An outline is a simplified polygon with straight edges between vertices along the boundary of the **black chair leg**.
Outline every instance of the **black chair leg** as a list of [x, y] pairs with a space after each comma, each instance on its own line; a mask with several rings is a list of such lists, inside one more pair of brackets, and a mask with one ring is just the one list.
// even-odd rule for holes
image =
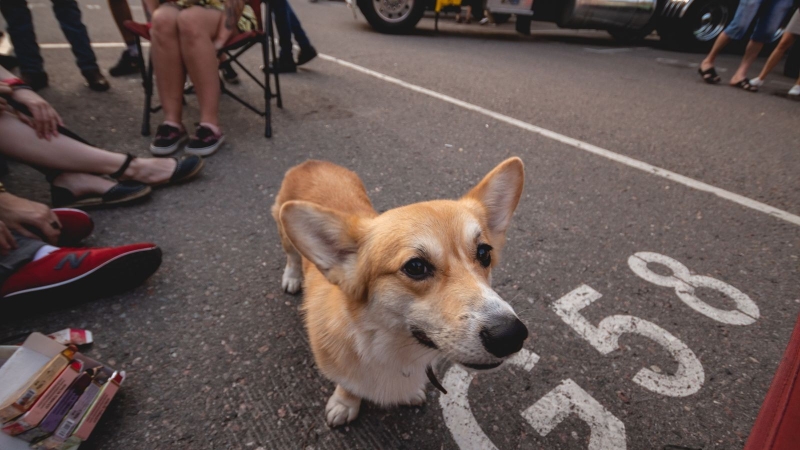
[[151, 107], [152, 85], [152, 75], [151, 64], [145, 65], [145, 61], [140, 38], [136, 35], [135, 42], [137, 47], [140, 70], [141, 75], [145, 92], [145, 101], [141, 131], [142, 136], [148, 136], [150, 133], [150, 125], [149, 123]]
[[[278, 58], [276, 50], [273, 29], [273, 18], [270, 9], [269, 2], [267, 2], [267, 11], [268, 15], [267, 30], [267, 34], [270, 44], [274, 67], [277, 69], [279, 68]], [[276, 70], [274, 74], [275, 82], [275, 87], [277, 99], [277, 104], [278, 108], [283, 108], [281, 91], [279, 81], [279, 70]]]
[[265, 102], [265, 138], [272, 138], [271, 111], [271, 106], [272, 94], [270, 76], [269, 51], [268, 40], [271, 41], [272, 29], [272, 21], [271, 10], [269, 1], [267, 1], [265, 7], [266, 26], [267, 32], [264, 37], [264, 41], [261, 43], [264, 68], [265, 80], [264, 98]]

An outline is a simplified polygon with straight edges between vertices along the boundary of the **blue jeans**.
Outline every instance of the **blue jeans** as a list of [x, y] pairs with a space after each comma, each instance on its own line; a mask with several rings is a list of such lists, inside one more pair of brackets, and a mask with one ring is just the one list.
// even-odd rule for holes
[[[0, 9], [7, 23], [7, 30], [11, 38], [20, 67], [21, 72], [35, 73], [44, 71], [43, 62], [36, 39], [31, 13], [25, 0], [0, 0]], [[81, 20], [81, 12], [75, 0], [52, 0], [53, 9], [63, 33], [71, 45], [78, 67], [83, 71], [99, 69], [94, 52], [93, 52], [87, 30]]]
[[280, 49], [280, 59], [291, 58], [292, 54], [292, 43], [291, 38], [293, 34], [298, 44], [301, 48], [306, 48], [311, 46], [310, 42], [303, 29], [296, 15], [290, 6], [287, 0], [274, 0], [271, 4], [272, 9], [275, 19], [275, 26], [277, 31]]
[[761, 43], [771, 42], [782, 22], [793, 5], [793, 0], [742, 0], [739, 4], [738, 8], [732, 21], [724, 31], [731, 39], [738, 40], [744, 39], [753, 20], [757, 20], [751, 39], [753, 41]]

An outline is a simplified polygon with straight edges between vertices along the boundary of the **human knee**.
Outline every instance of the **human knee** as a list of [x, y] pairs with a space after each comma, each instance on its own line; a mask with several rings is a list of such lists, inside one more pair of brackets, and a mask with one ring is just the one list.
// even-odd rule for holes
[[151, 23], [152, 25], [151, 32], [154, 36], [164, 36], [177, 34], [177, 16], [176, 11], [169, 7], [160, 7], [155, 10], [152, 16]]

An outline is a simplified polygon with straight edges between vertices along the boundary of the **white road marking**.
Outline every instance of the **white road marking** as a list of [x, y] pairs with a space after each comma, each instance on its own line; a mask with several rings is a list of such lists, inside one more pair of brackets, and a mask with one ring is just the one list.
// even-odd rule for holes
[[[91, 43], [92, 48], [125, 48], [128, 46], [122, 42], [102, 42], [100, 43]], [[40, 49], [71, 49], [70, 43], [50, 43], [48, 44], [39, 44]], [[149, 47], [151, 43], [142, 41], [142, 47]]]
[[571, 379], [567, 379], [521, 414], [541, 436], [545, 436], [571, 414], [575, 414], [590, 426], [590, 436], [587, 450], [626, 450], [626, 437], [624, 424]]
[[13, 48], [11, 44], [10, 39], [7, 34], [4, 34], [3, 38], [0, 38], [0, 55], [8, 55], [11, 51]]
[[[682, 301], [696, 311], [710, 318], [726, 324], [735, 325], [748, 325], [754, 323], [760, 316], [759, 308], [748, 296], [736, 288], [719, 280], [707, 276], [692, 275], [687, 267], [674, 259], [657, 253], [647, 252], [640, 252], [631, 256], [628, 261], [629, 266], [634, 273], [643, 279], [658, 286], [671, 287]], [[733, 310], [723, 310], [712, 306], [703, 301], [696, 296], [695, 289], [701, 287], [716, 290], [734, 301], [737, 309]], [[672, 274], [667, 276], [658, 274], [648, 268], [648, 263], [653, 263], [665, 266], [671, 270]]]
[[748, 208], [761, 212], [800, 226], [800, 216], [788, 212], [743, 196], [647, 163], [564, 135], [467, 102], [455, 98], [381, 73], [326, 54], [319, 53], [319, 57], [324, 60], [332, 62], [370, 76], [460, 107], [492, 118], [505, 123], [579, 149], [672, 181], [700, 191], [706, 192]]
[[648, 368], [641, 368], [633, 378], [634, 382], [651, 391], [665, 396], [676, 397], [684, 397], [692, 395], [700, 390], [704, 382], [704, 370], [698, 358], [688, 346], [663, 328], [649, 321], [631, 315], [616, 315], [604, 318], [595, 328], [581, 313], [582, 310], [603, 296], [587, 285], [582, 285], [553, 303], [552, 308], [561, 319], [602, 354], [606, 355], [620, 348], [618, 340], [621, 336], [628, 333], [646, 337], [661, 345], [679, 363], [674, 375], [658, 373]]
[[[441, 382], [449, 394], [440, 396], [440, 404], [445, 422], [460, 450], [497, 450], [497, 448], [488, 437], [477, 422], [470, 408], [468, 397], [469, 386], [474, 376], [461, 367], [454, 365], [447, 372]], [[521, 367], [529, 373], [540, 358], [536, 353], [523, 349], [505, 363]]]

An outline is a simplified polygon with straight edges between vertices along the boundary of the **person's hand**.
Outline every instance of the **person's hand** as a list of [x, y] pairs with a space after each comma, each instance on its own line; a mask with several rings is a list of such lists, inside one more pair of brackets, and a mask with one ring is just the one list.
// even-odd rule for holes
[[34, 239], [40, 239], [52, 244], [57, 244], [61, 231], [61, 224], [57, 217], [46, 205], [21, 198], [7, 192], [0, 193], [0, 220], [10, 229], [23, 236]]
[[5, 256], [11, 251], [17, 248], [17, 244], [15, 240], [7, 226], [2, 222], [0, 222], [0, 255]]
[[41, 97], [33, 91], [26, 89], [18, 89], [13, 92], [13, 99], [23, 104], [29, 108], [33, 117], [33, 120], [21, 118], [36, 130], [37, 136], [41, 139], [45, 139], [49, 140], [53, 137], [58, 136], [57, 125], [63, 125], [62, 120], [53, 107]]
[[0, 82], [0, 113], [1, 113], [8, 108], [8, 104], [5, 98], [1, 96], [9, 96], [13, 94], [13, 89], [5, 83]]

